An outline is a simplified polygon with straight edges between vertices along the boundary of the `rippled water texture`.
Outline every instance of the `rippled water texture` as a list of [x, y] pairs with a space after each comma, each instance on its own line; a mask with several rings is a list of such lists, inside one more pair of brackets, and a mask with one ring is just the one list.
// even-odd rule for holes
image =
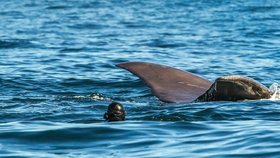
[[[260, 157], [280, 157], [280, 106], [278, 100], [264, 100], [233, 102], [214, 102], [183, 104], [166, 104], [151, 95], [150, 89], [140, 80], [128, 72], [116, 67], [115, 64], [128, 61], [144, 61], [167, 65], [194, 73], [213, 81], [219, 76], [230, 75], [244, 75], [253, 78], [268, 87], [279, 82], [280, 54], [280, 0], [237, 0], [233, 1], [203, 0], [167, 0], [117, 1], [82, 0], [78, 1], [26, 0], [18, 0], [1, 1], [0, 10], [0, 111], [0, 157], [165, 157]], [[125, 106], [127, 113], [127, 121], [108, 123], [103, 120], [103, 114], [111, 101], [119, 101]]]

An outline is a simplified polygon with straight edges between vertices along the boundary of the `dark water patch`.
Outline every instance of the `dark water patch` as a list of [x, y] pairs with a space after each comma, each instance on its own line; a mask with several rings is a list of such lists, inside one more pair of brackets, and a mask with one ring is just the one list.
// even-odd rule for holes
[[94, 23], [84, 23], [82, 24], [78, 24], [71, 26], [67, 26], [70, 28], [82, 30], [86, 29], [91, 30], [99, 30], [105, 27], [106, 27], [106, 25]]
[[212, 120], [217, 121], [230, 120], [235, 121], [242, 120], [246, 121], [247, 120], [253, 120], [257, 119], [264, 120], [279, 120], [277, 103], [272, 106], [270, 105], [274, 102], [268, 101], [258, 101], [262, 103], [253, 102], [250, 101], [246, 103], [242, 102], [238, 103], [204, 103], [200, 104], [194, 103], [196, 104], [183, 105], [177, 106], [163, 105], [163, 107], [156, 107], [159, 105], [155, 105], [134, 108], [130, 107], [128, 109], [130, 112], [139, 114], [136, 117], [133, 113], [131, 119], [142, 120], [142, 119], [146, 120], [155, 121], [208, 121]]
[[34, 46], [30, 41], [22, 39], [15, 39], [11, 40], [0, 40], [0, 49], [7, 49], [22, 48], [28, 48], [32, 46]]
[[20, 106], [22, 105], [16, 104], [15, 105], [13, 101], [12, 103], [14, 104], [9, 104], [10, 102], [11, 101], [7, 98], [0, 98], [1, 103], [0, 104], [0, 109], [4, 109], [2, 110], [9, 109], [14, 109]]
[[263, 13], [265, 10], [265, 12], [278, 11], [280, 8], [280, 6], [276, 5], [262, 4], [262, 5], [261, 7], [261, 3], [260, 5], [250, 6], [245, 6], [244, 10], [242, 11], [251, 12], [259, 12]]
[[[45, 143], [51, 142], [56, 144], [65, 143], [67, 142], [71, 144], [71, 142], [87, 142], [92, 140], [99, 141], [102, 143], [104, 139], [111, 139], [112, 141], [121, 139], [121, 136], [129, 133], [135, 131], [126, 126], [127, 125], [122, 126], [122, 123], [112, 123], [114, 124], [109, 123], [103, 124], [104, 123], [93, 125], [81, 124], [76, 127], [72, 126], [75, 124], [69, 124], [62, 128], [56, 125], [58, 125], [62, 123], [55, 124], [47, 122], [41, 122], [43, 121], [35, 123], [29, 122], [18, 123], [16, 122], [1, 125], [2, 129], [1, 128], [2, 133], [0, 135], [1, 138], [13, 140], [17, 140], [30, 143], [36, 142]], [[14, 126], [17, 125], [16, 131], [11, 131], [6, 127]], [[138, 131], [134, 137], [141, 136], [142, 131]], [[41, 129], [37, 128], [36, 124], [42, 127]], [[25, 126], [29, 126], [31, 128], [26, 129]], [[139, 125], [137, 125], [133, 128], [138, 128]], [[117, 125], [120, 124], [120, 126]], [[87, 133], [87, 135], [84, 134]]]
[[43, 102], [44, 102], [48, 99], [40, 98], [31, 98], [25, 97], [19, 98], [15, 97], [11, 99], [10, 98], [9, 102], [21, 102], [27, 104], [37, 104]]
[[225, 113], [220, 112], [216, 109], [211, 108], [207, 108], [205, 109], [204, 109], [201, 111], [196, 112], [195, 115], [195, 116], [203, 118], [206, 120], [221, 120], [229, 118], [230, 115], [226, 116], [228, 115]]
[[62, 86], [68, 86], [66, 87], [71, 86], [84, 86], [95, 85], [96, 83], [95, 81], [88, 79], [82, 79], [68, 78], [70, 79], [66, 79], [62, 84]]
[[99, 8], [108, 7], [108, 2], [104, 1], [92, 1], [90, 2], [86, 2], [82, 3], [79, 7], [87, 9], [97, 8], [98, 7]]
[[69, 9], [70, 7], [71, 6], [63, 5], [52, 5], [54, 6], [50, 6], [46, 7], [46, 9], [51, 10], [60, 10]]
[[120, 24], [125, 26], [126, 28], [131, 29], [143, 29], [144, 32], [144, 28], [145, 29], [153, 28], [155, 26], [149, 21], [138, 21], [134, 22], [130, 21], [124, 21], [120, 23]]
[[26, 16], [22, 13], [24, 12], [16, 11], [1, 11], [0, 14], [1, 16], [5, 16], [12, 17], [16, 19], [21, 19], [25, 17]]
[[[90, 50], [91, 49], [87, 48], [81, 47], [83, 48], [65, 48], [59, 51], [62, 53], [72, 53], [85, 52]], [[61, 54], [61, 56], [65, 55], [66, 54]]]
[[150, 43], [146, 44], [151, 47], [167, 48], [171, 48], [184, 47], [185, 45], [186, 44], [180, 43], [175, 43], [172, 41], [173, 42], [169, 41], [171, 42], [160, 40], [161, 39], [156, 39], [154, 40]]

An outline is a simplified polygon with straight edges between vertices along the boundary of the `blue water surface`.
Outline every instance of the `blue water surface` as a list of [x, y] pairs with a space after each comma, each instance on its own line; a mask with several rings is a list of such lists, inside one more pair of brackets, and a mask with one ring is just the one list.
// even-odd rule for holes
[[[267, 86], [280, 81], [280, 1], [276, 0], [159, 0], [82, 0], [78, 1], [70, 0], [65, 1], [45, 0], [10, 0], [0, 2], [0, 129], [0, 157], [52, 157], [56, 158], [67, 157], [189, 157], [205, 158], [212, 157], [218, 158], [245, 157], [280, 157], [280, 102], [276, 100], [265, 100], [230, 102], [213, 102], [182, 104], [165, 104], [152, 95], [150, 89], [138, 78], [126, 71], [115, 66], [119, 62], [134, 61], [143, 61], [167, 65], [194, 73], [213, 81], [219, 76], [230, 75], [242, 75], [251, 77]], [[120, 101], [127, 111], [127, 121], [109, 123], [103, 120], [103, 115], [111, 101]]]

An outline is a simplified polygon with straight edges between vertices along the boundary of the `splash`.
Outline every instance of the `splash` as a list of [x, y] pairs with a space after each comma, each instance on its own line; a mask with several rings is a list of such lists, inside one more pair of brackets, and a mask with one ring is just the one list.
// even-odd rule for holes
[[278, 83], [273, 83], [269, 88], [269, 89], [273, 94], [270, 99], [271, 100], [280, 100], [280, 88]]
[[88, 95], [86, 96], [97, 101], [112, 101], [112, 99], [101, 94], [97, 93], [95, 94]]

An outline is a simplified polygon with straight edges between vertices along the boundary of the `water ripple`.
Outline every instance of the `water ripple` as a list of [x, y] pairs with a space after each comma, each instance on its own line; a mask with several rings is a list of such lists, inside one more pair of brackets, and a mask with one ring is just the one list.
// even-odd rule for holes
[[[280, 31], [277, 27], [280, 23], [279, 1], [274, 0], [258, 1], [205, 1], [201, 0], [193, 1], [172, 0], [152, 1], [145, 0], [141, 1], [99, 1], [95, 0], [79, 1], [16, 1], [1, 1], [0, 9], [1, 27], [0, 38], [0, 117], [0, 157], [198, 157], [279, 157], [279, 136], [278, 123], [280, 119], [278, 100], [265, 100], [230, 102], [215, 102], [180, 104], [169, 104], [163, 103], [153, 96], [150, 89], [138, 78], [126, 71], [115, 66], [118, 63], [130, 61], [143, 61], [167, 65], [197, 74], [213, 81], [219, 76], [232, 75], [242, 75], [251, 77], [268, 87], [280, 81], [279, 72], [280, 43], [278, 39]], [[110, 123], [103, 120], [103, 115], [111, 101], [120, 101], [127, 111], [126, 121]]]

